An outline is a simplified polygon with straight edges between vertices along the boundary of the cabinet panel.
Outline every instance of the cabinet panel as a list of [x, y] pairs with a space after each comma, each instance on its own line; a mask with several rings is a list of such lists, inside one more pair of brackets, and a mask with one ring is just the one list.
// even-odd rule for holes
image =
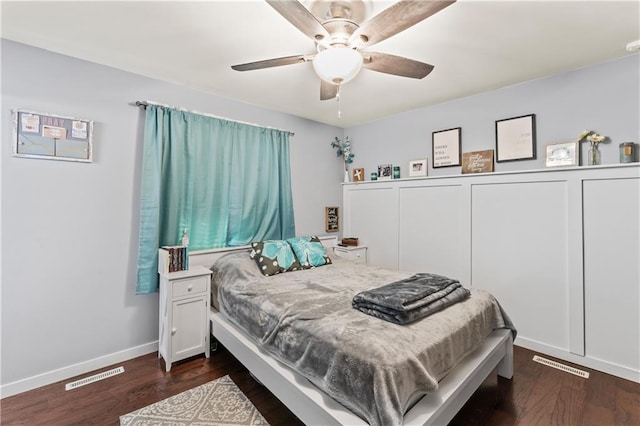
[[177, 360], [205, 352], [205, 338], [207, 331], [207, 326], [206, 297], [199, 298], [191, 298], [173, 302], [173, 330], [175, 330], [172, 339], [172, 359]]
[[568, 223], [566, 182], [523, 182], [519, 183], [478, 185], [472, 186], [472, 286], [491, 291], [510, 315], [521, 337], [565, 350], [569, 350], [569, 290], [567, 258], [568, 254]]
[[463, 280], [460, 263], [461, 257], [462, 225], [463, 217], [467, 214], [462, 208], [462, 190], [460, 186], [431, 186], [423, 187], [401, 188], [399, 196], [399, 269], [404, 271], [423, 272], [431, 272]]
[[640, 297], [640, 207], [638, 201], [640, 190], [640, 179], [587, 180], [583, 184], [585, 313], [585, 347], [587, 356], [607, 361], [636, 371], [640, 370], [640, 314], [638, 308]]
[[398, 269], [397, 245], [398, 241], [398, 212], [397, 191], [390, 187], [375, 187], [377, 188], [345, 192], [345, 206], [348, 206], [348, 215], [345, 215], [345, 237], [359, 237], [368, 248], [368, 263], [391, 269]]

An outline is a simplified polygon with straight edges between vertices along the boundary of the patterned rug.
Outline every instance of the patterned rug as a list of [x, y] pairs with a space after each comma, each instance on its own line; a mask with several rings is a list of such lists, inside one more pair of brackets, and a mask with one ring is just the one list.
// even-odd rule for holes
[[259, 426], [268, 425], [266, 421], [250, 401], [235, 384], [228, 375], [220, 378], [120, 417], [120, 426], [147, 425], [178, 425], [182, 426], [235, 425]]

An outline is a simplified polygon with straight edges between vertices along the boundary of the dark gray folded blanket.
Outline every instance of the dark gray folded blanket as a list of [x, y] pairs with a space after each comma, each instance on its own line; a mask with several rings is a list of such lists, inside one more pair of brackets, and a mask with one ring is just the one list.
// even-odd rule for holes
[[440, 275], [425, 273], [420, 273], [403, 280], [398, 281], [373, 289], [364, 291], [355, 295], [352, 302], [353, 307], [364, 313], [398, 324], [406, 324], [439, 311], [468, 297], [470, 292], [457, 281]]

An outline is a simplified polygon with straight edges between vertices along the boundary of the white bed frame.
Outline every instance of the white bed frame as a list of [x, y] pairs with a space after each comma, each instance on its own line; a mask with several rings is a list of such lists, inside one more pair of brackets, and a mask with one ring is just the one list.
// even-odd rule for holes
[[[211, 333], [264, 385], [302, 421], [307, 425], [366, 425], [366, 422], [324, 393], [295, 371], [276, 360], [260, 348], [243, 332], [236, 327], [220, 313], [212, 307], [210, 315]], [[513, 351], [511, 330], [500, 329], [494, 331], [481, 346], [464, 358], [440, 383], [437, 391], [422, 398], [404, 417], [404, 425], [436, 425], [447, 424], [463, 406], [488, 376], [496, 369], [499, 376], [511, 379], [513, 375]], [[238, 248], [190, 254], [190, 264], [211, 265], [217, 257], [230, 251], [247, 250], [248, 246]], [[336, 237], [323, 237], [322, 241], [325, 246], [332, 247], [337, 243]]]

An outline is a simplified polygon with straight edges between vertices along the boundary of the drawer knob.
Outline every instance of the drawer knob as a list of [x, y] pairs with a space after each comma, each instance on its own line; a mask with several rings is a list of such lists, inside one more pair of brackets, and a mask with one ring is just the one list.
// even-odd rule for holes
[[173, 328], [172, 328], [171, 333], [172, 335], [176, 335], [175, 334], [177, 330], [175, 327]]
[[194, 286], [190, 285], [187, 287], [187, 291], [190, 291], [188, 292], [192, 291], [193, 287]]

